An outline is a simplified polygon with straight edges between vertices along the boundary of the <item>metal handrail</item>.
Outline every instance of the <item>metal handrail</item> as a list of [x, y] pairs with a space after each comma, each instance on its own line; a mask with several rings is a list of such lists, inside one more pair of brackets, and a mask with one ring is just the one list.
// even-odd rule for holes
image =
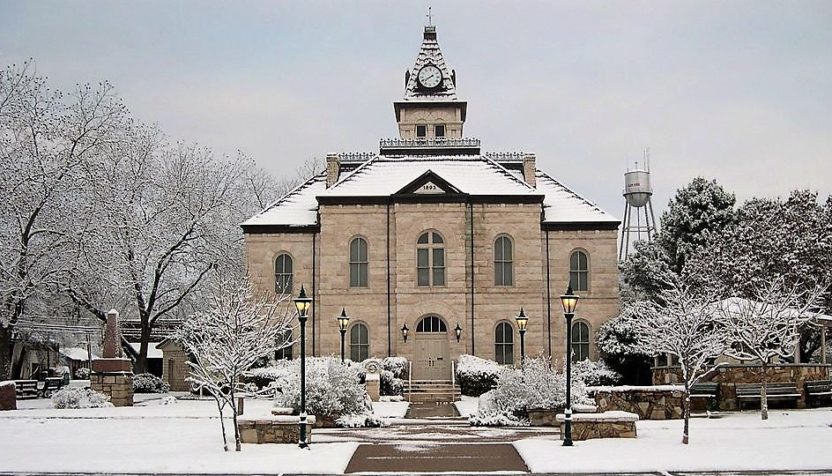
[[408, 402], [410, 402], [412, 397], [412, 361], [408, 361]]

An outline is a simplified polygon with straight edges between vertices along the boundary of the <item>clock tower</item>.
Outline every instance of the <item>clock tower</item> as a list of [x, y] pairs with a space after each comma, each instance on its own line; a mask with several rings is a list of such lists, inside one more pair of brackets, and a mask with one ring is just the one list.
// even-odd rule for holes
[[456, 74], [454, 70], [449, 71], [437, 41], [436, 27], [428, 24], [424, 29], [423, 41], [414, 66], [405, 73], [405, 92], [403, 100], [394, 102], [394, 109], [401, 139], [429, 140], [462, 138], [463, 126], [466, 116], [467, 102], [458, 100], [456, 92]]

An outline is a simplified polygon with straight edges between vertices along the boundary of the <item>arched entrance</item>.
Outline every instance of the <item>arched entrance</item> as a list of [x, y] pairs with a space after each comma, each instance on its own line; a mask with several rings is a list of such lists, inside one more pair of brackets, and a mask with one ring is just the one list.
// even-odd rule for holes
[[447, 325], [438, 315], [427, 315], [420, 320], [416, 327], [415, 340], [416, 353], [414, 361], [413, 380], [451, 380], [451, 364], [449, 354], [449, 345]]

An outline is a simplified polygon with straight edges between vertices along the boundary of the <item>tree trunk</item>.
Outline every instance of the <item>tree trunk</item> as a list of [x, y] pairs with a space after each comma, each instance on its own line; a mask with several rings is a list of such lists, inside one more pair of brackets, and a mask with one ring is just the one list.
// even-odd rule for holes
[[232, 413], [234, 429], [235, 443], [235, 451], [240, 452], [241, 450], [241, 441], [237, 418], [238, 414], [238, 410], [237, 405], [236, 396], [233, 389], [233, 384], [230, 391]]
[[12, 329], [4, 326], [0, 326], [0, 380], [8, 380], [12, 378], [12, 344], [11, 339]]
[[219, 413], [219, 418], [220, 422], [223, 441], [223, 447], [226, 452], [229, 450], [228, 447], [226, 433], [224, 424], [223, 413], [223, 405], [221, 404], [221, 400], [219, 396], [214, 395], [215, 401], [216, 401]]
[[768, 382], [767, 373], [767, 363], [763, 362], [762, 366], [762, 370], [761, 401], [761, 416], [762, 420], [767, 420], [768, 418], [767, 384]]
[[147, 358], [149, 343], [151, 335], [151, 328], [150, 323], [142, 319], [141, 325], [140, 342], [140, 349], [135, 364], [135, 373], [142, 373], [147, 372]]
[[683, 401], [682, 400], [683, 410], [684, 426], [682, 444], [689, 444], [689, 430], [690, 408], [690, 389], [689, 384], [686, 380], [685, 385], [685, 389]]

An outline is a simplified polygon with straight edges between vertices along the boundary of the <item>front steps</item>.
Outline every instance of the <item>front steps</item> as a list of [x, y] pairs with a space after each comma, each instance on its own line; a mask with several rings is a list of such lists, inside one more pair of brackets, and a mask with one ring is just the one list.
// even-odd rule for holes
[[453, 402], [460, 399], [460, 390], [458, 386], [453, 385], [451, 381], [421, 380], [413, 380], [409, 382], [405, 382], [403, 395], [409, 402]]

